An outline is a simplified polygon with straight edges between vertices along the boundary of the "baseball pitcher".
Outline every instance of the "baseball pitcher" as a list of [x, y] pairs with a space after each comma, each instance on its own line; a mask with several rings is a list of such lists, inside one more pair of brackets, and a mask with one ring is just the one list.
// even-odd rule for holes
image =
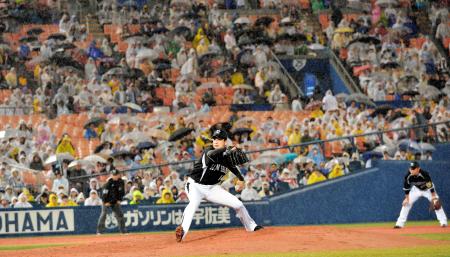
[[227, 206], [235, 210], [242, 223], [247, 231], [256, 231], [263, 228], [256, 224], [251, 217], [242, 202], [236, 197], [221, 187], [220, 184], [222, 177], [226, 175], [228, 169], [240, 180], [237, 186], [237, 191], [242, 190], [244, 183], [244, 179], [236, 165], [242, 164], [248, 161], [244, 153], [236, 148], [226, 148], [227, 133], [222, 130], [215, 130], [212, 136], [213, 140], [212, 148], [205, 149], [200, 159], [194, 164], [194, 168], [190, 171], [188, 180], [185, 186], [185, 190], [188, 194], [189, 202], [183, 213], [182, 224], [176, 228], [176, 241], [181, 242], [189, 230], [193, 217], [201, 202], [204, 199], [211, 202]]

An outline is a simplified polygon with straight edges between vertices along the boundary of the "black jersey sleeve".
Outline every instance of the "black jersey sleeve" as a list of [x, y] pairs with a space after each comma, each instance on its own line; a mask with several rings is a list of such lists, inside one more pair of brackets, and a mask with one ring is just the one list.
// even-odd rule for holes
[[223, 154], [226, 150], [226, 148], [218, 148], [220, 149], [207, 150], [205, 154], [206, 154], [206, 158], [205, 159], [206, 165], [208, 165], [211, 163], [217, 163], [221, 162], [222, 158], [223, 158]]
[[228, 165], [226, 166], [240, 181], [244, 181], [244, 178], [237, 167], [232, 165]]
[[422, 171], [421, 172], [426, 182], [426, 189], [429, 189], [431, 193], [434, 193], [435, 192], [433, 183], [430, 176], [428, 172]]
[[406, 195], [409, 195], [409, 193], [411, 189], [412, 186], [411, 185], [409, 181], [410, 174], [408, 173], [404, 178], [404, 182], [403, 189]]

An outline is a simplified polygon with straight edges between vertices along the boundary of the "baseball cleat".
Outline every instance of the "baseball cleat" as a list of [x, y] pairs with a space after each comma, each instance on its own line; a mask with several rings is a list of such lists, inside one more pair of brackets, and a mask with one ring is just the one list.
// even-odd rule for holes
[[254, 229], [254, 231], [256, 231], [260, 230], [264, 228], [263, 226], [257, 225]]
[[401, 229], [402, 227], [397, 225], [393, 227], [395, 228], [393, 229]]
[[442, 224], [441, 227], [443, 228], [445, 228], [449, 225], [445, 224]]
[[183, 238], [184, 234], [184, 231], [181, 225], [180, 225], [176, 228], [175, 233], [176, 231], [176, 240], [177, 242], [181, 242]]

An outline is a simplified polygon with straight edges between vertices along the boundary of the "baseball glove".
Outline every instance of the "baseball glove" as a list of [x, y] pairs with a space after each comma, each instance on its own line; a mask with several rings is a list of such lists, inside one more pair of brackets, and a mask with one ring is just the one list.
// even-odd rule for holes
[[442, 205], [439, 199], [438, 198], [434, 198], [434, 200], [433, 198], [430, 205], [430, 209], [433, 210], [439, 210], [442, 206]]
[[249, 160], [245, 152], [238, 148], [234, 150], [228, 149], [227, 148], [227, 152], [228, 162], [235, 166], [240, 165], [241, 165], [248, 162]]

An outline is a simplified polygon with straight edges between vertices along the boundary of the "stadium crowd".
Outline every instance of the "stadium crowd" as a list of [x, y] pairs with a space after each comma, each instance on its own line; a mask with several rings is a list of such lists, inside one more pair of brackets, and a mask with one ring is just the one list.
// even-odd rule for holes
[[[188, 202], [184, 181], [193, 161], [209, 143], [210, 132], [220, 128], [228, 132], [231, 142], [249, 151], [251, 162], [240, 168], [245, 175], [246, 187], [240, 194], [241, 200], [259, 200], [274, 194], [341, 176], [371, 166], [372, 159], [399, 160], [431, 160], [434, 147], [429, 143], [449, 141], [448, 128], [450, 83], [447, 64], [432, 41], [420, 35], [412, 16], [405, 12], [408, 8], [373, 4], [369, 10], [358, 14], [356, 19], [344, 17], [340, 9], [326, 1], [300, 1], [300, 7], [291, 3], [280, 5], [279, 1], [260, 1], [261, 7], [271, 11], [281, 6], [276, 15], [250, 17], [224, 12], [223, 8], [252, 8], [257, 1], [227, 1], [209, 4], [202, 1], [172, 1], [168, 4], [122, 6], [114, 1], [103, 1], [99, 4], [97, 16], [106, 37], [96, 40], [75, 14], [52, 5], [32, 17], [32, 21], [47, 23], [47, 27], [27, 24], [24, 20], [15, 18], [13, 22], [21, 24], [13, 32], [10, 20], [4, 21], [0, 54], [2, 91], [6, 92], [0, 108], [3, 120], [0, 147], [0, 190], [2, 207], [9, 207], [101, 205], [102, 185], [112, 169], [125, 170], [126, 193], [124, 204], [163, 204]], [[334, 94], [329, 90], [323, 93], [319, 84], [313, 95], [306, 97], [291, 96], [283, 81], [281, 68], [274, 58], [274, 54], [314, 56], [315, 50], [321, 50], [327, 46], [337, 51], [349, 70], [358, 80], [363, 94]], [[432, 4], [433, 12], [430, 16], [438, 39], [448, 38], [448, 13], [437, 4]], [[308, 25], [305, 13], [317, 12], [330, 7], [331, 14], [323, 33]], [[231, 105], [271, 105], [274, 110], [261, 112], [229, 110]], [[6, 7], [10, 16], [37, 8], [34, 4], [11, 3]], [[432, 127], [401, 130], [358, 137], [363, 134], [436, 122], [448, 122]], [[397, 108], [387, 105], [376, 106], [374, 101], [411, 100], [410, 108]], [[234, 176], [225, 177], [222, 187], [234, 191]], [[349, 137], [344, 139], [320, 144], [298, 145], [338, 137]], [[163, 163], [176, 163], [160, 167], [146, 167]], [[90, 145], [88, 151], [80, 151], [81, 145]], [[253, 152], [276, 147], [280, 150]], [[411, 47], [411, 43], [421, 41], [420, 46]]]

